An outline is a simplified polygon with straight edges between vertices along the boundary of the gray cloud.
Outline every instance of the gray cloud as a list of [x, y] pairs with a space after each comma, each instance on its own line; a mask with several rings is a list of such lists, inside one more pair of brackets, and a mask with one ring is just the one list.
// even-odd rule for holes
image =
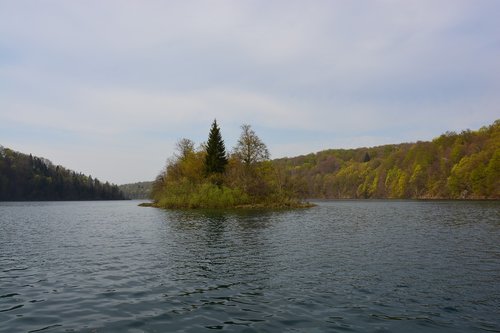
[[[171, 152], [176, 139], [184, 136], [203, 141], [214, 116], [221, 122], [228, 147], [236, 140], [241, 122], [251, 123], [269, 144], [275, 157], [299, 154], [326, 148], [362, 146], [430, 138], [444, 131], [479, 127], [498, 118], [500, 78], [500, 26], [496, 16], [500, 5], [492, 1], [380, 1], [198, 1], [86, 1], [2, 2], [0, 15], [0, 143], [48, 157], [82, 171], [120, 183], [153, 178]], [[14, 135], [13, 127], [25, 136]], [[71, 148], [78, 147], [78, 155]]]

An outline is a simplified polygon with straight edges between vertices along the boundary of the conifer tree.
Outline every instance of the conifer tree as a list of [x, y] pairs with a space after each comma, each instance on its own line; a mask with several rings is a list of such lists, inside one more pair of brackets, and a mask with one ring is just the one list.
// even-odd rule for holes
[[365, 152], [365, 154], [363, 160], [364, 163], [368, 162], [372, 159], [371, 158], [368, 152]]
[[216, 120], [213, 121], [209, 135], [206, 148], [205, 171], [207, 175], [215, 173], [223, 173], [228, 162], [226, 155], [225, 146], [218, 126]]

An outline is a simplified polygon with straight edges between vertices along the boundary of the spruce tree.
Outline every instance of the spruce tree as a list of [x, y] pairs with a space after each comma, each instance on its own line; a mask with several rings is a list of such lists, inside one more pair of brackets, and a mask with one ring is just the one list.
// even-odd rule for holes
[[225, 146], [218, 126], [216, 120], [214, 120], [210, 131], [206, 148], [205, 169], [206, 174], [209, 175], [215, 173], [223, 173], [228, 162], [226, 155]]

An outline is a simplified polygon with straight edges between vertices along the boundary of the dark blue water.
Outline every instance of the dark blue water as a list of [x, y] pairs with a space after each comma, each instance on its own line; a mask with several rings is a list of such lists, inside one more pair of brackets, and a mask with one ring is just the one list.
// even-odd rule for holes
[[282, 212], [183, 212], [137, 207], [137, 202], [0, 203], [0, 332], [196, 332], [214, 330], [251, 332], [500, 332], [500, 202], [333, 201], [320, 203], [313, 209]]

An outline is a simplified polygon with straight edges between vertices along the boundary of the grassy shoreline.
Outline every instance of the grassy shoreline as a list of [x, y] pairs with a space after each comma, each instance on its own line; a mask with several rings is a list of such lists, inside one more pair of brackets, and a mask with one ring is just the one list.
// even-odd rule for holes
[[212, 209], [235, 210], [258, 210], [271, 209], [275, 210], [294, 209], [302, 209], [311, 208], [317, 206], [316, 204], [309, 202], [283, 203], [274, 203], [266, 204], [262, 203], [250, 204], [244, 204], [232, 206], [220, 207], [209, 207], [199, 206], [195, 207], [185, 206], [163, 206], [158, 203], [154, 202], [145, 202], [140, 204], [137, 206], [144, 207], [149, 207], [165, 209], [180, 209], [197, 210]]

